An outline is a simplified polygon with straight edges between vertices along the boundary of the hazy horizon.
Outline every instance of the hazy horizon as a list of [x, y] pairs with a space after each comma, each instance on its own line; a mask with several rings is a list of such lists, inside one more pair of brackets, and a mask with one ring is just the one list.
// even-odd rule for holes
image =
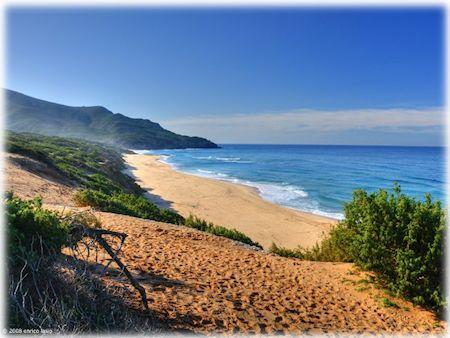
[[176, 133], [207, 138], [216, 143], [269, 144], [443, 146], [445, 132], [443, 82], [443, 9], [438, 7], [423, 8], [369, 9], [256, 8], [252, 9], [180, 9], [43, 8], [10, 7], [7, 11], [7, 87], [33, 97], [72, 106], [103, 106], [113, 112], [136, 118], [147, 118]]

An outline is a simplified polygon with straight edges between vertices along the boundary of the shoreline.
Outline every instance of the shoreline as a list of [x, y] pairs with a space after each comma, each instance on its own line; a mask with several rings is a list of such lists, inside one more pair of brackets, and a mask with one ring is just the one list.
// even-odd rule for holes
[[206, 175], [202, 175], [183, 171], [177, 168], [162, 158], [169, 157], [165, 155], [147, 154], [138, 154], [143, 155], [153, 156], [157, 157], [157, 161], [167, 165], [173, 170], [180, 173], [206, 179], [218, 181], [240, 186], [251, 190], [257, 194], [261, 199], [267, 202], [284, 208], [313, 216], [317, 216], [325, 218], [331, 221], [337, 221], [341, 220], [341, 219], [322, 214], [309, 211], [302, 210], [292, 207], [280, 204], [263, 197], [260, 189], [256, 186], [252, 186], [251, 184], [247, 184], [238, 179], [240, 182], [234, 182], [233, 180], [229, 180], [224, 178], [216, 177], [210, 177]]
[[265, 249], [269, 248], [272, 242], [280, 246], [293, 249], [300, 245], [305, 248], [309, 248], [321, 240], [338, 220], [331, 218], [285, 207], [263, 199], [259, 194], [257, 188], [237, 183], [185, 173], [177, 170], [161, 160], [161, 155], [143, 154], [124, 154], [124, 159], [127, 164], [127, 173], [132, 176], [143, 189], [147, 191], [146, 195], [149, 199], [160, 207], [173, 209], [185, 217], [192, 214], [218, 225], [238, 230], [249, 236], [253, 240], [259, 242]]

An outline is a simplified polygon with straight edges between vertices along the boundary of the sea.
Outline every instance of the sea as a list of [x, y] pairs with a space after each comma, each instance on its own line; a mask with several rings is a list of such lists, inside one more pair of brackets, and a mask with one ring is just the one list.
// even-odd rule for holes
[[399, 183], [403, 192], [418, 199], [423, 200], [426, 193], [430, 193], [433, 200], [439, 200], [445, 203], [445, 147], [363, 146], [319, 145], [261, 145], [223, 144], [217, 149], [198, 149], [137, 151], [135, 152], [162, 155], [162, 160], [177, 170], [191, 174], [245, 185], [256, 188], [262, 198], [282, 206], [338, 219], [343, 219], [344, 203], [351, 201], [353, 190], [360, 188], [372, 192], [382, 188], [391, 190], [395, 182]]

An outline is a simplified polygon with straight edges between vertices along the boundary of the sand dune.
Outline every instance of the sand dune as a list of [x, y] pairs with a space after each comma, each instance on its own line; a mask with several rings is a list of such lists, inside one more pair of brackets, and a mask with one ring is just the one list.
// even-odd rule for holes
[[163, 207], [169, 207], [177, 211], [184, 216], [188, 216], [190, 213], [222, 226], [237, 229], [267, 248], [273, 243], [289, 248], [294, 248], [298, 246], [309, 247], [313, 245], [323, 237], [329, 230], [331, 225], [337, 222], [334, 219], [293, 210], [263, 200], [254, 189], [246, 186], [185, 174], [174, 170], [168, 165], [157, 160], [159, 156], [127, 154], [123, 157], [129, 166], [129, 171], [141, 186], [149, 192], [149, 198]]
[[[260, 251], [251, 250], [228, 239], [177, 226], [108, 213], [96, 212], [98, 218], [107, 229], [128, 233], [121, 258], [146, 289], [149, 298], [151, 311], [171, 329], [185, 329], [199, 333], [217, 332], [236, 333], [299, 333], [351, 332], [356, 333], [405, 332], [428, 332], [438, 330], [432, 325], [437, 321], [430, 312], [413, 307], [411, 303], [390, 297], [370, 284], [366, 284], [367, 274], [356, 270], [350, 263], [329, 263], [302, 261], [280, 257]], [[131, 288], [132, 305], [138, 309], [142, 308], [139, 295]], [[399, 308], [386, 308], [381, 304], [384, 297], [392, 299]], [[106, 279], [116, 281], [118, 272], [113, 270]]]

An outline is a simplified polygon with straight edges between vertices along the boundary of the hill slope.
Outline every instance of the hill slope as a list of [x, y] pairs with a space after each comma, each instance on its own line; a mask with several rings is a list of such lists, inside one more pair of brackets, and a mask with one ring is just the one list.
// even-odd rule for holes
[[83, 107], [73, 107], [41, 100], [10, 90], [5, 90], [7, 124], [7, 129], [19, 132], [29, 132], [56, 136], [73, 137], [110, 144], [132, 149], [215, 148], [216, 144], [204, 138], [179, 135], [162, 128], [159, 124], [146, 119], [136, 119], [127, 117], [121, 114], [115, 114], [101, 106]]

